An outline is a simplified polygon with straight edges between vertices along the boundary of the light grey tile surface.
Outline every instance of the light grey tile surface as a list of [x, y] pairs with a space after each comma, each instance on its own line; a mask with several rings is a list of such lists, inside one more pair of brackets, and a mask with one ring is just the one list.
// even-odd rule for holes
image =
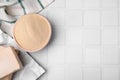
[[110, 25], [115, 26], [113, 25], [118, 25], [118, 14], [117, 10], [103, 10], [102, 13], [102, 25]]
[[83, 53], [82, 48], [79, 47], [81, 46], [70, 46], [66, 48], [65, 57], [65, 63], [68, 64], [82, 64], [82, 57], [83, 59], [82, 53], [82, 51]]
[[117, 2], [118, 4], [118, 0], [102, 0], [102, 5], [105, 9], [106, 7], [109, 8], [117, 8], [118, 6]]
[[82, 5], [83, 0], [66, 0], [66, 8], [69, 9], [81, 9], [83, 4]]
[[102, 79], [105, 80], [119, 80], [119, 69], [117, 68], [103, 68], [102, 72], [103, 74], [102, 75]]
[[63, 9], [54, 9], [50, 8], [52, 9], [48, 9], [48, 14], [47, 15], [48, 17], [47, 18], [51, 21], [52, 25], [58, 26], [59, 25], [64, 25], [65, 23], [65, 15], [64, 17], [65, 14]]
[[48, 65], [64, 65], [65, 60], [64, 56], [65, 58], [65, 50], [64, 46], [53, 46], [50, 48], [48, 48]]
[[104, 46], [103, 49], [103, 64], [109, 64], [113, 65], [114, 64], [119, 64], [119, 50], [118, 46]]
[[102, 44], [118, 44], [118, 29], [114, 28], [110, 29], [110, 28], [106, 29], [102, 29]]
[[53, 66], [55, 67], [50, 67], [51, 69], [49, 71], [50, 74], [48, 74], [48, 80], [64, 80], [65, 72], [65, 70], [63, 66]]
[[84, 29], [83, 32], [83, 43], [87, 45], [89, 44], [93, 45], [91, 44], [96, 45], [100, 44], [100, 30], [96, 29]]
[[100, 47], [95, 46], [93, 47], [88, 47], [84, 49], [84, 63], [87, 64], [100, 64]]
[[[64, 45], [65, 43], [66, 33], [65, 29], [61, 28], [57, 28], [53, 29], [53, 35], [55, 39], [52, 41], [52, 44], [60, 45]], [[60, 27], [62, 26], [57, 26]], [[54, 33], [55, 33], [55, 34], [54, 35]]]
[[[66, 70], [65, 75], [65, 80], [82, 80], [83, 79], [82, 76], [82, 69], [81, 69], [79, 64], [75, 65], [66, 65], [65, 70]], [[76, 73], [77, 71], [77, 75]]]
[[84, 68], [84, 80], [101, 80], [100, 72], [100, 68]]
[[66, 25], [67, 25], [71, 26], [69, 25], [78, 26], [82, 25], [82, 12], [78, 10], [72, 10], [68, 11], [67, 9], [65, 17], [66, 21]]
[[98, 11], [93, 11], [89, 10], [91, 11], [85, 11], [84, 14], [84, 25], [91, 26], [89, 25], [94, 25], [99, 26], [100, 24], [100, 12]]
[[87, 8], [99, 8], [100, 6], [100, 0], [84, 0], [84, 7]]
[[51, 7], [54, 8], [65, 8], [66, 2], [66, 0], [57, 0], [53, 3], [52, 3]]
[[120, 14], [119, 3], [120, 5], [120, 0], [56, 0], [54, 3], [42, 12], [43, 15], [48, 18], [52, 25], [53, 31], [53, 35], [51, 40], [46, 49], [45, 47], [44, 50], [35, 54], [34, 53], [34, 57], [38, 60], [39, 63], [45, 67], [47, 72], [38, 80], [120, 80], [120, 49], [119, 51], [120, 45]]
[[82, 41], [83, 33], [81, 29], [73, 29], [75, 28], [66, 30], [66, 44], [69, 45], [81, 45], [82, 43]]

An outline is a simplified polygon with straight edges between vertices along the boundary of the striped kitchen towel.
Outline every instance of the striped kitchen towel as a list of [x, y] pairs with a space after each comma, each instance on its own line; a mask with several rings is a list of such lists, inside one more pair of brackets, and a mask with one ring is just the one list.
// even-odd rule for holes
[[[13, 35], [12, 33], [12, 29], [14, 25], [14, 24], [19, 17], [26, 14], [31, 13], [38, 13], [40, 12], [52, 3], [55, 0], [0, 0], [0, 45], [9, 45], [7, 46], [11, 45], [15, 47], [17, 47], [14, 41], [11, 37]], [[45, 71], [39, 64], [39, 62], [38, 64], [34, 58], [33, 60], [33, 58], [30, 54], [26, 52], [23, 52], [21, 53], [22, 57], [21, 59], [24, 61], [22, 61], [24, 64], [24, 68], [19, 71], [15, 73], [13, 80], [35, 80], [39, 78]]]
[[30, 13], [39, 13], [41, 11], [53, 2], [55, 0], [0, 0], [0, 7], [6, 7], [6, 11], [8, 15], [9, 14], [14, 16], [18, 15], [22, 15]]
[[0, 22], [1, 26], [3, 29], [7, 27], [6, 32], [8, 32], [11, 36], [12, 34], [10, 29], [12, 29], [9, 27], [14, 26], [14, 24], [19, 17], [26, 14], [31, 13], [39, 13], [44, 9], [50, 5], [50, 4], [54, 2], [54, 0], [0, 0]]

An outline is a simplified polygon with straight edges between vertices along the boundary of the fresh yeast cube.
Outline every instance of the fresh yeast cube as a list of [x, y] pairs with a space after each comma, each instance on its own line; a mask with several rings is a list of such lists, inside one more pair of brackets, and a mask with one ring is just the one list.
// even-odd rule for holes
[[21, 68], [22, 66], [20, 61], [14, 48], [10, 47], [6, 47], [0, 46], [0, 79], [14, 72], [15, 72]]
[[1, 79], [0, 80], [12, 80], [12, 74], [9, 75]]

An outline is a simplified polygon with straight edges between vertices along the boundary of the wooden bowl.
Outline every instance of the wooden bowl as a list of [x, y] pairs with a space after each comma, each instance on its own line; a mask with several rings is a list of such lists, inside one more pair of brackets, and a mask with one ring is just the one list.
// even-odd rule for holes
[[28, 14], [26, 15], [25, 15], [19, 18], [17, 21], [14, 26], [13, 33], [14, 38], [19, 47], [26, 51], [31, 52], [35, 52], [40, 50], [46, 46], [50, 39], [51, 35], [52, 32], [50, 23], [49, 22], [46, 18], [41, 15], [37, 14]]

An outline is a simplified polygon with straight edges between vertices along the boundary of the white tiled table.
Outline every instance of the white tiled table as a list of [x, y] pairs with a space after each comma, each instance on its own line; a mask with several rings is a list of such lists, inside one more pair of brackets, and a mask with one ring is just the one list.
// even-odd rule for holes
[[119, 50], [120, 42], [120, 7], [120, 0], [56, 0], [55, 2], [41, 13], [42, 14], [49, 19], [52, 25], [53, 31], [53, 35], [51, 40], [47, 47], [43, 50], [38, 53], [33, 54], [33, 55], [42, 66], [44, 66], [47, 71], [39, 80], [120, 80], [120, 48]]

